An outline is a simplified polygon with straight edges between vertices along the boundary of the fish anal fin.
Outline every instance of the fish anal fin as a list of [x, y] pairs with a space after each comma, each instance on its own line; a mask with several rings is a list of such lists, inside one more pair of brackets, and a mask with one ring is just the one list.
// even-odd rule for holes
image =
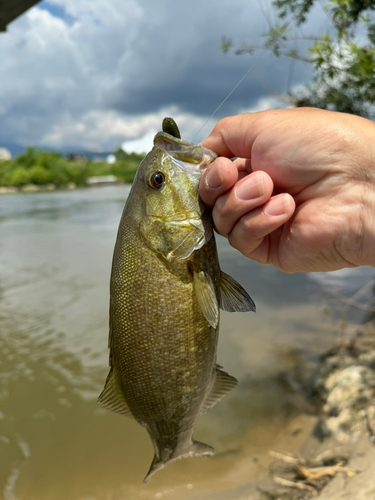
[[240, 312], [255, 311], [256, 307], [252, 299], [240, 284], [230, 276], [221, 271], [220, 280], [220, 298], [219, 303], [222, 310], [230, 312]]
[[205, 400], [201, 409], [201, 413], [205, 412], [211, 408], [235, 387], [237, 386], [238, 382], [236, 378], [231, 376], [226, 372], [223, 371], [219, 365], [216, 365], [215, 381], [212, 388], [210, 392], [207, 396]]
[[211, 279], [207, 274], [202, 271], [198, 272], [194, 270], [194, 285], [197, 299], [202, 312], [205, 317], [212, 327], [215, 328], [217, 327], [219, 319], [219, 308], [215, 290], [213, 283]]
[[108, 374], [105, 386], [97, 401], [98, 405], [106, 409], [111, 410], [126, 416], [133, 417], [129, 408], [125, 400], [119, 383], [117, 377], [116, 369], [113, 367]]

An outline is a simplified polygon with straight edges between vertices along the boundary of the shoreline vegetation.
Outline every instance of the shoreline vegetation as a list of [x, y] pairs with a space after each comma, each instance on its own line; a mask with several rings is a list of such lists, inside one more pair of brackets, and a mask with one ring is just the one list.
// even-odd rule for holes
[[139, 164], [146, 154], [128, 153], [119, 148], [113, 155], [114, 161], [110, 163], [104, 161], [96, 161], [77, 155], [78, 159], [68, 159], [60, 153], [43, 151], [27, 147], [27, 150], [13, 159], [0, 161], [0, 194], [27, 193], [43, 191], [52, 191], [56, 189], [65, 189], [70, 190], [79, 187], [87, 186], [87, 178], [94, 177], [115, 176], [117, 183], [132, 183]]

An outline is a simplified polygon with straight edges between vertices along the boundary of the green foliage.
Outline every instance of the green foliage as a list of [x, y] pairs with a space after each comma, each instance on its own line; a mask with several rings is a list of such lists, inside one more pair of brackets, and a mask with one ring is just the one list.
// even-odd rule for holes
[[[354, 23], [358, 23], [365, 10], [375, 10], [375, 0], [332, 0], [324, 4], [336, 26], [342, 29], [347, 29]], [[275, 0], [273, 3], [277, 10], [280, 18], [284, 18], [290, 13], [298, 25], [300, 25], [306, 22], [308, 13], [310, 12], [315, 0]]]
[[125, 160], [127, 157], [127, 153], [121, 148], [120, 148], [116, 150], [114, 154], [115, 156], [117, 161]]
[[17, 167], [14, 171], [10, 173], [9, 180], [7, 184], [5, 185], [20, 186], [30, 183], [30, 177], [29, 173], [25, 168], [21, 167]]
[[140, 162], [134, 159], [132, 160], [125, 160], [117, 162], [112, 165], [112, 174], [121, 179], [125, 182], [131, 182], [134, 178], [137, 169]]
[[128, 182], [132, 182], [139, 164], [145, 156], [143, 154], [131, 153], [126, 153], [122, 149], [118, 149], [115, 154], [117, 160], [114, 164], [109, 164], [105, 162], [94, 162], [89, 160], [81, 161], [68, 161], [59, 153], [42, 151], [31, 148], [27, 148], [27, 150], [12, 160], [8, 161], [0, 161], [0, 186], [15, 186], [20, 187], [31, 183], [39, 185], [44, 185], [50, 183], [54, 184], [58, 187], [63, 187], [72, 181], [79, 186], [85, 185], [86, 178], [91, 176], [114, 175], [121, 181]]
[[[309, 63], [314, 72], [314, 79], [301, 90], [288, 92], [288, 101], [295, 106], [309, 106], [345, 112], [366, 117], [371, 119], [375, 119], [375, 0], [322, 0], [318, 3], [323, 9], [332, 23], [328, 33], [307, 38], [301, 36], [300, 25], [306, 22], [315, 0], [275, 0], [273, 4], [282, 23], [275, 23], [264, 35], [264, 42], [262, 48], [270, 50], [278, 57], [283, 55]], [[298, 41], [311, 41], [307, 54], [295, 48]], [[227, 53], [233, 46], [232, 42], [222, 49]], [[238, 48], [233, 49], [236, 54], [245, 53]]]
[[232, 40], [224, 36], [222, 38], [222, 42], [220, 46], [220, 48], [225, 54], [229, 52], [229, 51], [233, 46]]
[[298, 25], [306, 22], [306, 17], [312, 6], [315, 0], [275, 0], [273, 4], [279, 12], [279, 18], [285, 18], [288, 13], [292, 13], [295, 18]]
[[39, 185], [43, 185], [48, 183], [51, 181], [51, 177], [49, 171], [41, 165], [37, 165], [30, 168], [29, 173], [31, 183]]
[[280, 56], [282, 48], [282, 44], [288, 40], [288, 27], [289, 23], [285, 23], [281, 24], [276, 23], [274, 26], [272, 26], [266, 35], [266, 40], [264, 46], [265, 48], [273, 51], [276, 56]]

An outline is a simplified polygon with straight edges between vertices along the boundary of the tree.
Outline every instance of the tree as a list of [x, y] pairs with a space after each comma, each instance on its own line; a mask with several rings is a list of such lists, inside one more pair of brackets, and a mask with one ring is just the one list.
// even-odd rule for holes
[[17, 167], [12, 173], [10, 177], [9, 182], [5, 183], [4, 181], [4, 185], [19, 186], [21, 186], [29, 183], [30, 181], [30, 176], [28, 171], [23, 167]]
[[29, 171], [30, 181], [35, 184], [42, 185], [49, 183], [52, 180], [50, 174], [49, 170], [48, 170], [44, 167], [40, 165], [34, 165], [36, 166], [31, 167]]
[[[290, 103], [297, 107], [308, 106], [350, 113], [373, 119], [375, 118], [375, 21], [374, 16], [375, 0], [321, 0], [320, 4], [331, 22], [331, 30], [320, 36], [307, 37], [311, 44], [306, 53], [293, 47], [297, 40], [306, 40], [300, 33], [302, 27], [307, 21], [315, 0], [275, 0], [273, 4], [277, 12], [278, 22], [270, 27], [266, 34], [263, 48], [270, 50], [278, 57], [282, 55], [307, 62], [314, 70], [314, 79], [300, 90], [288, 92], [287, 97]], [[235, 49], [231, 40], [223, 38], [222, 49], [225, 53], [233, 48], [236, 54], [251, 53], [258, 48], [245, 43]]]

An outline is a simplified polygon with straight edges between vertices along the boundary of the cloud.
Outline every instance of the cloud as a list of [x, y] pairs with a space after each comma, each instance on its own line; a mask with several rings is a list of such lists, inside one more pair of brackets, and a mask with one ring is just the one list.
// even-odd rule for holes
[[77, 137], [82, 137], [81, 142], [85, 147], [94, 151], [108, 150], [123, 143], [125, 137], [129, 142], [145, 136], [154, 136], [161, 128], [162, 121], [165, 116], [173, 116], [177, 123], [183, 136], [187, 140], [197, 132], [202, 123], [201, 118], [187, 113], [182, 113], [175, 107], [169, 107], [157, 112], [134, 116], [125, 116], [117, 112], [109, 110], [93, 110], [81, 115], [77, 121], [69, 116], [64, 117], [49, 130], [44, 137], [45, 145], [56, 148], [63, 147], [65, 143], [74, 144]]
[[[0, 89], [0, 139], [24, 145], [30, 144], [60, 148], [69, 146], [99, 150], [111, 150], [123, 142], [143, 137], [160, 129], [161, 119], [168, 114], [177, 118], [184, 137], [190, 139], [237, 83], [253, 63], [251, 57], [224, 55], [219, 49], [222, 35], [232, 36], [237, 41], [256, 42], [267, 27], [257, 4], [244, 0], [200, 1], [178, 2], [170, 0], [45, 0], [7, 27], [9, 32], [0, 35], [1, 84]], [[287, 60], [276, 60], [267, 54], [261, 54], [253, 69], [220, 110], [215, 118], [256, 107], [258, 102], [270, 95], [285, 90], [289, 67]], [[307, 76], [303, 69], [296, 73], [297, 82]]]

